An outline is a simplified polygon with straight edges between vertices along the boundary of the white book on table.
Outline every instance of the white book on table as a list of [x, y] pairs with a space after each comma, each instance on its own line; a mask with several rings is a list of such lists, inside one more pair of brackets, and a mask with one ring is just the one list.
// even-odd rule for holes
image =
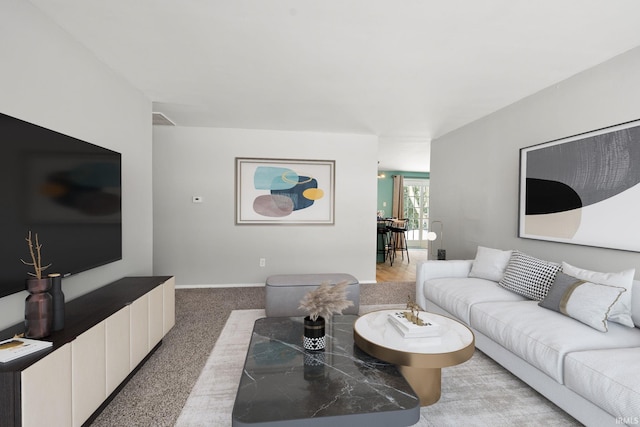
[[5, 363], [50, 347], [52, 346], [52, 342], [23, 338], [12, 338], [0, 342], [0, 363]]
[[404, 338], [418, 338], [439, 336], [441, 329], [439, 325], [431, 321], [426, 317], [426, 313], [420, 312], [417, 316], [423, 321], [424, 325], [417, 325], [405, 317], [403, 312], [395, 312], [389, 314], [388, 318], [390, 323], [393, 325]]

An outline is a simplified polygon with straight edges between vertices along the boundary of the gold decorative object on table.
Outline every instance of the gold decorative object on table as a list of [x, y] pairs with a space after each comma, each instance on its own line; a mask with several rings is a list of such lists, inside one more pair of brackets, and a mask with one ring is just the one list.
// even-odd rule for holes
[[413, 300], [409, 294], [407, 303], [406, 308], [410, 310], [410, 312], [403, 312], [404, 316], [408, 320], [412, 323], [419, 326], [428, 326], [428, 324], [425, 324], [423, 320], [419, 318], [419, 313], [424, 310]]
[[396, 311], [389, 314], [388, 319], [390, 323], [394, 326], [403, 338], [417, 338], [438, 337], [440, 334], [440, 326], [436, 323], [432, 322], [425, 311], [409, 296], [406, 308], [410, 311]]

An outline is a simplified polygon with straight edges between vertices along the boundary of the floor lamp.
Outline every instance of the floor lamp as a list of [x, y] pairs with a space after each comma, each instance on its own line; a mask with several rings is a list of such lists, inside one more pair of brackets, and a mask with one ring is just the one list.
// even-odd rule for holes
[[[440, 225], [440, 232], [439, 236], [440, 240], [439, 248], [437, 251], [437, 260], [446, 260], [446, 251], [443, 247], [443, 235], [444, 237], [443, 231], [444, 227], [442, 221], [433, 221], [431, 224], [430, 230], [433, 230], [433, 225], [437, 223]], [[427, 232], [427, 240], [432, 242], [438, 239], [438, 234], [433, 231]]]

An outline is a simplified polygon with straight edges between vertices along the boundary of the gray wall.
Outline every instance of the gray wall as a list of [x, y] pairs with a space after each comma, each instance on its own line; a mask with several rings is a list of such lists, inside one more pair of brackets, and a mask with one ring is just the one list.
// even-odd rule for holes
[[[0, 56], [2, 63], [0, 70], [0, 112], [122, 153], [123, 201], [123, 260], [63, 280], [63, 290], [69, 300], [124, 276], [137, 275], [148, 275], [152, 273], [152, 238], [151, 102], [96, 59], [93, 55], [28, 2], [20, 1], [3, 1], [0, 5]], [[0, 299], [0, 329], [23, 320], [26, 292], [22, 292]], [[5, 241], [1, 244], [16, 246], [17, 253], [23, 253], [25, 242], [20, 239], [15, 241]], [[20, 261], [18, 256], [15, 260], [2, 259], [0, 263]]]
[[[605, 271], [614, 271], [634, 267], [640, 272], [640, 257], [638, 253], [517, 238], [519, 159], [520, 148], [640, 118], [640, 47], [624, 54], [546, 89], [432, 142], [431, 173], [431, 219], [444, 221], [445, 227], [445, 245], [448, 259], [474, 258], [477, 245], [508, 249], [516, 248], [532, 255], [555, 261], [565, 261], [584, 268]], [[638, 210], [640, 207], [640, 200], [628, 209]]]
[[[352, 274], [362, 282], [375, 281], [375, 251], [377, 175], [377, 140], [374, 136], [257, 130], [171, 127], [155, 126], [153, 132], [154, 216], [154, 273], [175, 275], [177, 286], [263, 284], [268, 275], [308, 272], [342, 272]], [[235, 225], [235, 157], [336, 160], [335, 225]], [[192, 196], [203, 196], [202, 204], [192, 204]], [[259, 258], [266, 258], [266, 268], [259, 267]]]

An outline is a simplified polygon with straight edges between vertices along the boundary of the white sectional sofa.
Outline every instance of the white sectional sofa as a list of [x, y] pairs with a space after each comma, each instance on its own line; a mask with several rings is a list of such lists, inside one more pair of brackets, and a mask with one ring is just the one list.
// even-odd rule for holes
[[[418, 304], [427, 310], [456, 318], [472, 328], [475, 334], [477, 348], [485, 353], [586, 426], [640, 425], [640, 299], [640, 282], [633, 279], [634, 270], [613, 274], [591, 272], [570, 266], [550, 263], [558, 267], [561, 271], [552, 275], [550, 287], [535, 299], [518, 289], [514, 290], [507, 285], [506, 275], [514, 276], [512, 252], [479, 247], [476, 260], [427, 261], [417, 266], [416, 297]], [[557, 311], [539, 306], [539, 299], [552, 304], [552, 287], [557, 294], [564, 271], [583, 274], [579, 286], [573, 285], [571, 292], [564, 292], [563, 310]], [[630, 307], [625, 326], [612, 320], [615, 312], [624, 302]], [[588, 301], [590, 287], [607, 293], [614, 289], [618, 297], [606, 302], [608, 297], [596, 294]], [[599, 283], [611, 278], [614, 283], [622, 277], [629, 282], [626, 287]], [[605, 311], [604, 320], [599, 318], [603, 307]]]

